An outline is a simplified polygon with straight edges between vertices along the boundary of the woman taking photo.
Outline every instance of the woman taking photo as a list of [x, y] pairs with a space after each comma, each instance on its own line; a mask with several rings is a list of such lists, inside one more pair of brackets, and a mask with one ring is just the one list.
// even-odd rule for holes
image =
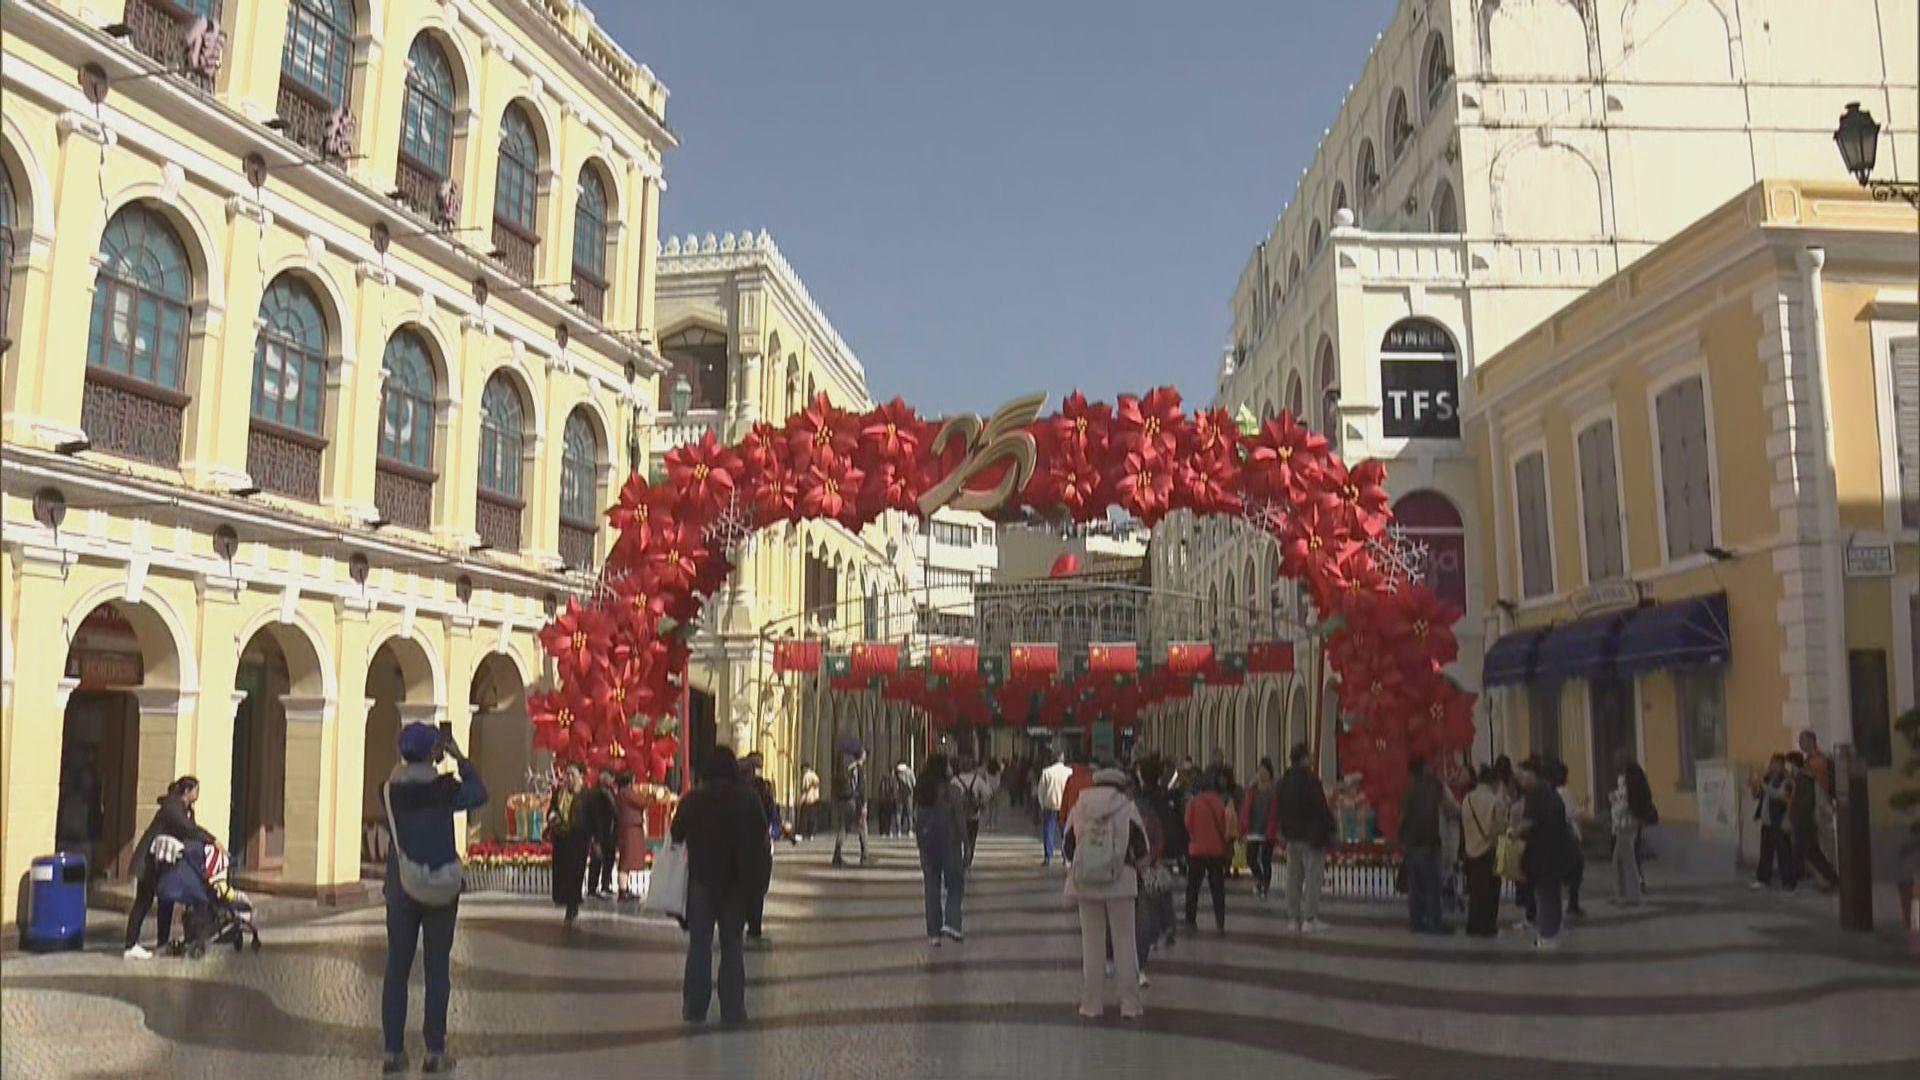
[[947, 756], [935, 753], [926, 759], [917, 777], [913, 794], [917, 843], [925, 890], [926, 927], [929, 943], [937, 948], [945, 937], [957, 942], [964, 941], [962, 906], [964, 895], [964, 853], [966, 837], [966, 811], [960, 791], [952, 784]]

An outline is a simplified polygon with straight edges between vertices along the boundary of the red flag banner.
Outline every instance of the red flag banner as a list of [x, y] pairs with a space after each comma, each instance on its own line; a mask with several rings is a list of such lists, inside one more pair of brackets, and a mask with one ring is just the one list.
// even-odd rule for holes
[[1017, 643], [1012, 646], [1010, 672], [1016, 676], [1054, 675], [1059, 669], [1059, 649], [1057, 644]]
[[818, 641], [775, 641], [773, 667], [776, 674], [794, 673], [814, 673], [818, 671], [822, 662], [822, 644]]
[[898, 672], [900, 665], [900, 645], [892, 643], [855, 643], [851, 649], [851, 667], [854, 675], [864, 677], [890, 676]]
[[935, 644], [931, 650], [930, 667], [933, 674], [942, 676], [971, 678], [978, 675], [979, 647], [973, 644]]
[[1094, 674], [1136, 674], [1138, 670], [1138, 648], [1135, 643], [1096, 643], [1089, 646], [1089, 671]]
[[1183, 642], [1169, 644], [1167, 655], [1167, 669], [1174, 674], [1191, 676], [1202, 673], [1210, 667], [1214, 652], [1212, 644], [1203, 642]]
[[1247, 655], [1247, 671], [1252, 674], [1286, 674], [1295, 671], [1295, 650], [1292, 642], [1256, 642], [1250, 646]]

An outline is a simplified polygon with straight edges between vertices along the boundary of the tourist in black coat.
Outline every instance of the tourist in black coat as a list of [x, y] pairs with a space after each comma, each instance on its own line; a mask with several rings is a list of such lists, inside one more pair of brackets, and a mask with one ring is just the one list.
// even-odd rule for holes
[[749, 899], [767, 889], [771, 871], [770, 829], [758, 795], [742, 780], [731, 748], [717, 747], [708, 754], [700, 786], [682, 801], [670, 829], [673, 842], [686, 844], [688, 871], [686, 918], [689, 941], [683, 988], [683, 1019], [689, 1023], [704, 1023], [713, 994], [712, 957], [717, 934], [720, 953], [718, 989], [722, 1025], [735, 1026], [746, 1023], [743, 933]]
[[546, 835], [552, 847], [551, 870], [552, 899], [554, 904], [564, 908], [566, 921], [570, 928], [575, 921], [581, 904], [590, 846], [593, 841], [590, 795], [585, 790], [584, 772], [580, 764], [567, 765], [563, 784], [555, 790], [550, 801], [546, 824]]

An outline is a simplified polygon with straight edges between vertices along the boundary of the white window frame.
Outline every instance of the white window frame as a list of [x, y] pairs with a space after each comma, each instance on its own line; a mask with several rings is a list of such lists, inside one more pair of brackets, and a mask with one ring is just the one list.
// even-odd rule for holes
[[1710, 547], [1723, 547], [1721, 514], [1722, 494], [1721, 473], [1718, 466], [1718, 442], [1715, 421], [1715, 401], [1710, 373], [1703, 357], [1662, 370], [1647, 383], [1645, 404], [1655, 484], [1655, 505], [1658, 528], [1660, 565], [1675, 570], [1707, 565], [1713, 558], [1703, 550], [1675, 559], [1669, 555], [1668, 524], [1665, 506], [1665, 479], [1659, 451], [1660, 426], [1656, 403], [1661, 393], [1680, 383], [1696, 377], [1701, 380], [1705, 431], [1708, 451]]
[[1891, 347], [1894, 340], [1920, 335], [1920, 302], [1913, 293], [1890, 295], [1883, 293], [1873, 303], [1870, 329], [1876, 404], [1884, 525], [1888, 535], [1905, 542], [1920, 542], [1920, 528], [1904, 525], [1897, 439], [1897, 416], [1894, 403]]
[[[1557, 567], [1557, 541], [1553, 510], [1552, 458], [1545, 439], [1525, 443], [1510, 453], [1508, 475], [1511, 512], [1514, 528], [1515, 581], [1522, 608], [1544, 606], [1559, 602], [1564, 592]], [[1525, 534], [1520, 514], [1518, 466], [1536, 453], [1542, 458], [1547, 533], [1548, 567], [1551, 580], [1547, 592], [1530, 598], [1526, 594]]]
[[1619, 517], [1621, 580], [1632, 580], [1634, 573], [1625, 509], [1624, 466], [1621, 451], [1621, 428], [1616, 408], [1609, 404], [1578, 415], [1572, 425], [1572, 440], [1576, 497], [1581, 519], [1578, 535], [1583, 581], [1588, 584], [1594, 583], [1586, 535], [1585, 520], [1586, 502], [1580, 446], [1581, 437], [1590, 429], [1604, 421], [1612, 425], [1611, 451], [1615, 470], [1615, 510]]

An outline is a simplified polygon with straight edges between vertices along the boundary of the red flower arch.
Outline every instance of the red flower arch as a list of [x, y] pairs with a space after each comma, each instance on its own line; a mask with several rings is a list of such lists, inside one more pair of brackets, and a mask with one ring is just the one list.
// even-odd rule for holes
[[1331, 453], [1328, 442], [1284, 414], [1247, 433], [1221, 410], [1187, 414], [1176, 390], [1162, 388], [1106, 406], [1073, 393], [1052, 416], [996, 417], [991, 424], [950, 420], [948, 434], [898, 399], [860, 415], [841, 410], [822, 396], [781, 426], [757, 424], [738, 447], [722, 447], [710, 436], [667, 454], [665, 484], [630, 478], [607, 517], [619, 532], [598, 598], [569, 605], [540, 636], [562, 676], [562, 686], [530, 700], [538, 746], [596, 769], [623, 760], [663, 779], [677, 744], [662, 727], [689, 662], [683, 629], [733, 568], [728, 551], [714, 536], [816, 517], [860, 529], [888, 511], [931, 512], [921, 501], [942, 484], [962, 502], [1008, 487], [1008, 506], [1086, 523], [1117, 504], [1149, 527], [1170, 513], [1235, 514], [1276, 537], [1282, 575], [1303, 581], [1319, 612], [1329, 619], [1328, 662], [1338, 676], [1341, 711], [1353, 721], [1339, 736], [1342, 759], [1357, 771], [1387, 833], [1393, 834], [1410, 755], [1445, 758], [1471, 745], [1473, 698], [1441, 673], [1459, 652], [1451, 627], [1460, 614], [1375, 554], [1390, 522], [1384, 465], [1372, 460], [1349, 467]]

